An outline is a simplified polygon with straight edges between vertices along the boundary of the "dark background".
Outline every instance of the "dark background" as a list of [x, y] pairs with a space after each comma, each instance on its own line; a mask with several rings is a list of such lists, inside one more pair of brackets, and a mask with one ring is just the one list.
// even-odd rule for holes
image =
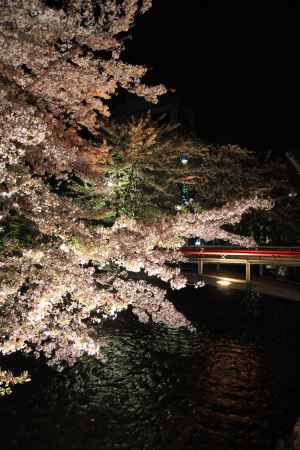
[[169, 0], [153, 0], [153, 8], [146, 14], [138, 19], [135, 27], [132, 31], [132, 40], [128, 41], [124, 59], [130, 62], [144, 64], [151, 68], [147, 80], [154, 83], [161, 82], [170, 88], [175, 88], [181, 100], [193, 108], [197, 121], [197, 134], [204, 139], [224, 143], [238, 143], [264, 149], [269, 148], [282, 152], [300, 147], [299, 124], [300, 97], [299, 92], [299, 10], [293, 7], [272, 5], [267, 11], [251, 4], [233, 7], [219, 6], [215, 1], [187, 0], [183, 1]]

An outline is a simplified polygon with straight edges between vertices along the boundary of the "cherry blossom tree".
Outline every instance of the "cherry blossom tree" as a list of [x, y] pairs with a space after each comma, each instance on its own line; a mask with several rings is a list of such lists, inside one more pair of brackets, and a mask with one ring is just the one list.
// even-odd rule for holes
[[[112, 317], [130, 305], [141, 321], [163, 322], [172, 327], [192, 327], [191, 323], [167, 299], [167, 287], [180, 290], [187, 283], [180, 271], [180, 262], [184, 259], [180, 250], [186, 238], [197, 235], [208, 241], [218, 238], [245, 245], [254, 245], [253, 240], [225, 232], [222, 225], [237, 223], [248, 208], [270, 208], [273, 203], [259, 196], [231, 201], [220, 207], [202, 211], [190, 210], [165, 215], [149, 222], [135, 215], [119, 214], [111, 227], [95, 220], [95, 210], [74, 196], [60, 192], [78, 176], [84, 182], [93, 180], [97, 195], [110, 195], [105, 176], [110, 170], [123, 170], [121, 164], [133, 164], [140, 158], [146, 137], [130, 154], [128, 144], [118, 161], [114, 163], [116, 148], [107, 140], [95, 145], [81, 136], [83, 127], [92, 136], [100, 130], [108, 111], [106, 102], [119, 86], [153, 101], [166, 90], [161, 86], [148, 87], [140, 81], [146, 69], [125, 64], [120, 58], [123, 46], [120, 36], [129, 30], [137, 14], [146, 12], [151, 5], [150, 1], [125, 0], [121, 2], [112, 0], [100, 3], [89, 0], [56, 2], [56, 7], [50, 7], [50, 2], [35, 0], [2, 0], [0, 27], [0, 117], [0, 331], [0, 351], [4, 356], [18, 351], [33, 352], [37, 357], [43, 353], [51, 365], [74, 364], [84, 353], [102, 358], [102, 347], [110, 343], [97, 336], [96, 328], [108, 317]], [[159, 150], [152, 145], [150, 132], [147, 144], [151, 151], [142, 161], [151, 168]], [[98, 168], [94, 171], [92, 160]]]
[[117, 0], [98, 2], [91, 0], [77, 0], [56, 2], [56, 7], [49, 7], [51, 2], [39, 0], [1, 0], [0, 39], [0, 64], [2, 76], [18, 87], [26, 99], [33, 98], [40, 108], [50, 112], [68, 125], [82, 125], [93, 131], [97, 125], [97, 116], [109, 116], [109, 108], [106, 102], [121, 87], [150, 101], [157, 102], [157, 97], [167, 91], [163, 86], [147, 86], [140, 81], [147, 71], [144, 66], [134, 66], [121, 61], [121, 54], [125, 44], [120, 35], [126, 35], [137, 15], [145, 13], [151, 6], [151, 0], [125, 0], [121, 3]]

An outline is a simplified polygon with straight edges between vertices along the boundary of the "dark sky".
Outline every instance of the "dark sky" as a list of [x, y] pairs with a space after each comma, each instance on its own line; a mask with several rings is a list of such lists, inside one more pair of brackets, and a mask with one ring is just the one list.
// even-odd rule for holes
[[299, 69], [299, 10], [291, 7], [273, 7], [268, 10], [252, 7], [219, 7], [215, 1], [187, 0], [183, 1], [169, 0], [154, 0], [152, 10], [138, 20], [126, 57], [132, 62], [143, 63], [153, 68], [151, 72], [151, 80], [165, 83], [169, 87], [175, 88], [183, 101], [191, 105], [197, 114], [199, 135], [231, 142], [277, 147], [289, 147], [300, 144], [299, 127], [300, 120]]

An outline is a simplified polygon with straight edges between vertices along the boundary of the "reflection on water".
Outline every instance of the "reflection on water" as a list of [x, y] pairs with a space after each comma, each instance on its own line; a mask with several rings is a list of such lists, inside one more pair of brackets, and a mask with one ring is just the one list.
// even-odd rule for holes
[[[268, 304], [259, 320], [245, 326], [245, 318], [239, 311], [239, 302], [232, 296], [221, 296], [210, 290], [205, 298], [191, 298], [185, 305], [187, 315], [195, 314], [198, 331], [194, 334], [184, 331], [170, 331], [163, 327], [139, 324], [128, 314], [122, 315], [119, 320], [107, 323], [101, 333], [110, 337], [111, 344], [107, 351], [107, 363], [103, 364], [87, 359], [59, 376], [38, 370], [31, 385], [21, 387], [14, 398], [1, 400], [2, 428], [1, 432], [5, 450], [29, 448], [33, 450], [53, 449], [102, 450], [127, 449], [133, 450], [252, 449], [274, 449], [274, 441], [295, 421], [299, 390], [297, 384], [298, 370], [296, 366], [298, 341], [293, 328], [296, 324], [293, 313], [286, 312], [288, 308], [279, 303]], [[280, 335], [280, 328], [288, 331]]]
[[272, 382], [270, 369], [264, 362], [264, 353], [251, 345], [239, 345], [227, 339], [208, 344], [208, 359], [205, 372], [194, 387], [195, 394], [199, 398], [202, 391], [204, 393], [199, 424], [200, 428], [210, 444], [209, 448], [222, 448], [225, 439], [227, 447], [230, 443], [230, 448], [256, 448], [263, 439], [267, 422], [271, 420], [272, 410], [272, 391], [271, 386]]

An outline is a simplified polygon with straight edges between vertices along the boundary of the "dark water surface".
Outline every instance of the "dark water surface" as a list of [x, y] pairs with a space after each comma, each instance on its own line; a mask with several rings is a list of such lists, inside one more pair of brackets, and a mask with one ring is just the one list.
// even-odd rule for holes
[[22, 357], [18, 363], [23, 367], [31, 366], [33, 382], [18, 388], [13, 396], [0, 400], [1, 426], [1, 450], [19, 449], [126, 450], [185, 450], [200, 449], [227, 450], [274, 449], [276, 440], [290, 430], [300, 412], [299, 366], [298, 361], [300, 337], [297, 317], [300, 312], [300, 305], [265, 298], [254, 312], [241, 305], [240, 295], [229, 291], [225, 294], [210, 287], [195, 291], [187, 291], [177, 294], [174, 298], [177, 307], [194, 320], [198, 332], [192, 334], [186, 331], [171, 331], [162, 326], [140, 324], [128, 313], [121, 314], [117, 320], [107, 322], [101, 333], [111, 340], [105, 365], [88, 358], [71, 369], [57, 374], [40, 363], [26, 362]]

